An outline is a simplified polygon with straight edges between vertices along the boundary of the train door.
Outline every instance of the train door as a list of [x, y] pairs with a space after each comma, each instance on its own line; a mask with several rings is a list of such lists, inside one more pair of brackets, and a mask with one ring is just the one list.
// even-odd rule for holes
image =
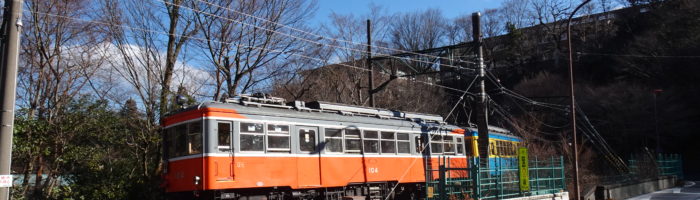
[[214, 175], [224, 177], [223, 180], [227, 180], [232, 181], [234, 178], [235, 161], [235, 157], [232, 144], [234, 144], [233, 137], [233, 122], [229, 121], [217, 121], [217, 127], [216, 131], [217, 135], [217, 152], [224, 153], [228, 155], [225, 160], [221, 160], [222, 163], [215, 163], [219, 166], [223, 166], [221, 168], [217, 167], [217, 171]]
[[319, 130], [318, 127], [298, 126], [296, 132], [298, 135], [298, 150], [300, 154], [297, 160], [298, 180], [298, 185], [301, 187], [316, 187], [321, 185], [320, 168], [320, 151], [318, 148], [318, 134]]

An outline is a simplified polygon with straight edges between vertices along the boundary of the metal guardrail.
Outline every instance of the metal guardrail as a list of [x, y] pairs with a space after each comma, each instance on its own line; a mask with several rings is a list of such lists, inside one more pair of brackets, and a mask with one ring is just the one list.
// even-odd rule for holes
[[428, 200], [467, 199], [500, 199], [526, 196], [558, 193], [566, 189], [566, 185], [564, 171], [563, 157], [553, 157], [544, 160], [536, 158], [529, 160], [529, 174], [530, 190], [521, 192], [520, 188], [519, 169], [515, 158], [510, 159], [496, 159], [499, 161], [488, 168], [480, 168], [478, 165], [478, 158], [472, 158], [470, 164], [467, 168], [453, 168], [447, 160], [440, 157], [438, 169], [427, 169], [427, 173], [426, 185], [427, 189], [425, 198]]

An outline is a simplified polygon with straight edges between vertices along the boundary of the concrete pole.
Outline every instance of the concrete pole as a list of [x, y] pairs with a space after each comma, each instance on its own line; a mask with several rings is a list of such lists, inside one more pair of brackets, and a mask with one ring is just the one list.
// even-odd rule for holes
[[573, 12], [569, 15], [567, 23], [567, 36], [568, 48], [569, 66], [568, 73], [569, 71], [570, 97], [570, 113], [572, 133], [573, 145], [573, 158], [574, 162], [573, 167], [574, 171], [573, 180], [573, 200], [577, 200], [580, 199], [579, 173], [578, 162], [578, 148], [577, 135], [576, 120], [575, 97], [574, 87], [573, 64], [573, 52], [571, 40], [572, 37], [571, 32], [571, 23], [572, 19], [576, 12], [580, 9], [586, 4], [592, 0], [586, 0], [576, 7]]
[[373, 74], [373, 67], [371, 59], [372, 55], [371, 50], [371, 23], [369, 19], [367, 21], [367, 63], [369, 71], [368, 72], [368, 88], [369, 102], [371, 107], [376, 107], [375, 100], [375, 96], [373, 91], [375, 88], [374, 89]]
[[[2, 63], [1, 81], [2, 87], [2, 112], [0, 115], [0, 175], [11, 175], [12, 144], [13, 134], [14, 112], [16, 92], [16, 80], [17, 76], [18, 60], [20, 41], [20, 33], [22, 26], [22, 21], [21, 23], [23, 0], [5, 0], [6, 6], [4, 20], [5, 27], [2, 27], [4, 31], [4, 38], [3, 43], [4, 51]], [[5, 200], [10, 198], [10, 187], [2, 187], [0, 190], [0, 199]]]
[[477, 60], [479, 72], [479, 94], [477, 112], [476, 112], [478, 132], [478, 149], [480, 166], [484, 167], [488, 167], [489, 149], [488, 119], [487, 95], [485, 89], [485, 69], [482, 46], [483, 46], [480, 24], [480, 18], [481, 14], [478, 12], [472, 13], [473, 39], [477, 52]]

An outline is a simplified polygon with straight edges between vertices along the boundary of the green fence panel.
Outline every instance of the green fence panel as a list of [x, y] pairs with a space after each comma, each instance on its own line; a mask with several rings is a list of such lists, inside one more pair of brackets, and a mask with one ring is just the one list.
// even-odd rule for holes
[[[478, 199], [500, 199], [534, 195], [549, 194], [561, 192], [566, 188], [564, 172], [564, 164], [563, 157], [552, 157], [544, 160], [535, 158], [529, 161], [530, 166], [529, 170], [531, 191], [520, 191], [519, 169], [517, 165], [507, 162], [513, 162], [503, 159], [486, 168], [480, 168], [478, 164], [478, 158], [472, 158], [468, 168], [452, 168], [446, 158], [439, 158], [439, 164], [438, 169], [426, 169], [426, 187], [427, 189], [425, 198], [429, 200], [460, 199], [465, 199], [469, 198]], [[452, 174], [459, 174], [453, 178]], [[465, 178], [462, 174], [469, 174]], [[433, 176], [437, 173], [437, 177]]]

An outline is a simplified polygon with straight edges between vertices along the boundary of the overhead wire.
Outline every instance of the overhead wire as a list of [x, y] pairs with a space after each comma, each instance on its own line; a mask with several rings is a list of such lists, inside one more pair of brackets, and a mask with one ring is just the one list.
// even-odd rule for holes
[[583, 55], [602, 56], [621, 57], [625, 57], [646, 58], [700, 58], [700, 56], [692, 55], [686, 55], [688, 56], [680, 55], [677, 56], [673, 55], [649, 55], [629, 54], [617, 54], [597, 53], [581, 52], [577, 52], [577, 54]]
[[[291, 55], [303, 58], [308, 59], [324, 62], [326, 62], [326, 60], [309, 56], [299, 54], [291, 52], [259, 47], [245, 45], [235, 44], [228, 42], [224, 42], [216, 40], [207, 39], [179, 34], [171, 34], [166, 32], [153, 30], [134, 27], [129, 26], [125, 25], [118, 25], [105, 22], [83, 19], [61, 15], [54, 14], [50, 13], [31, 11], [25, 11], [30, 13], [40, 14], [67, 19], [86, 22], [88, 23], [99, 24], [109, 26], [116, 26], [128, 29], [153, 33], [166, 35], [170, 35], [178, 37], [183, 37], [195, 40], [202, 41], [208, 41], [212, 42], [225, 44], [234, 45], [238, 47], [249, 48], [254, 49], [265, 50], [278, 53]], [[415, 80], [411, 80], [411, 81], [423, 84], [430, 86], [437, 87], [458, 92], [466, 92], [463, 90], [434, 83], [425, 81]], [[362, 68], [342, 63], [332, 64], [355, 69], [363, 71], [369, 71], [369, 69]]]
[[[544, 121], [540, 120], [522, 107], [522, 106], [514, 100], [516, 99], [527, 102], [532, 105], [538, 105], [544, 107], [553, 108], [551, 109], [561, 110], [565, 111], [565, 110], [555, 107], [550, 106], [546, 103], [540, 102], [535, 101], [528, 98], [513, 91], [508, 89], [500, 83], [495, 75], [489, 71], [487, 71], [486, 77], [496, 85], [497, 85], [499, 91], [509, 97], [512, 102], [524, 113], [529, 116], [533, 119], [545, 126], [556, 129], [564, 128], [566, 125], [557, 126], [546, 123]], [[551, 105], [556, 105], [555, 103]]]
[[563, 105], [553, 104], [544, 102], [536, 101], [528, 98], [522, 95], [507, 88], [500, 83], [492, 72], [487, 70], [486, 76], [488, 77], [490, 81], [496, 85], [497, 85], [498, 90], [502, 92], [504, 94], [508, 95], [512, 98], [516, 98], [522, 101], [526, 102], [530, 104], [553, 109], [563, 111], [567, 111], [568, 107], [569, 106]]
[[[221, 6], [213, 3], [200, 0], [196, 0], [199, 2], [212, 6], [230, 11], [236, 13], [253, 18], [269, 22], [291, 30], [293, 30], [305, 34], [318, 37], [319, 39], [323, 39], [327, 40], [331, 37], [326, 37], [315, 33], [303, 30], [289, 26], [285, 24], [269, 20], [265, 18], [260, 17], [250, 14], [234, 10], [230, 8]], [[345, 40], [337, 38], [332, 38], [332, 41], [338, 41], [358, 45], [365, 46], [362, 48], [366, 48], [368, 46], [376, 48], [381, 49], [389, 50], [403, 53], [423, 56], [435, 58], [440, 59], [446, 59], [452, 61], [456, 61], [465, 62], [473, 64], [477, 64], [474, 62], [460, 60], [462, 59], [456, 60], [452, 59], [428, 54], [424, 54], [411, 51], [403, 50], [394, 48], [384, 47], [376, 45], [370, 45], [365, 43], [361, 43], [348, 40]]]
[[[472, 85], [476, 82], [477, 78], [476, 76], [472, 81], [467, 87], [464, 92], [459, 99], [455, 104], [450, 112], [446, 115], [445, 120], [446, 122], [449, 117], [450, 117], [454, 110], [459, 104], [463, 99], [466, 94], [468, 94], [468, 92]], [[425, 149], [429, 149], [431, 144], [430, 144], [433, 139], [437, 134], [433, 134], [427, 141], [428, 145], [422, 149], [420, 150], [421, 156], [425, 150]], [[399, 179], [399, 180], [403, 179], [410, 169], [415, 163], [418, 159], [414, 159], [407, 169], [405, 170], [403, 174]], [[389, 194], [393, 194], [395, 190], [398, 185], [397, 183], [392, 189]], [[445, 124], [440, 124], [438, 131], [440, 131], [444, 125]], [[389, 195], [385, 200], [387, 200], [391, 196]], [[464, 129], [465, 132], [469, 130], [465, 129]]]
[[[253, 27], [272, 32], [302, 41], [318, 45], [324, 46], [344, 49], [361, 53], [370, 53], [366, 50], [358, 49], [330, 44], [323, 43], [305, 38], [286, 33], [265, 27], [252, 24], [248, 23], [238, 20], [220, 16], [193, 8], [168, 2], [164, 0], [152, 0], [162, 2], [169, 5], [187, 9], [193, 12], [200, 13], [209, 16], [229, 21], [234, 22], [247, 26]], [[409, 60], [415, 62], [423, 63], [431, 65], [436, 65], [437, 63], [435, 62], [419, 60], [420, 59], [404, 58], [400, 57], [389, 54], [385, 54], [376, 52], [375, 54], [387, 57], [398, 59], [402, 59]], [[448, 64], [444, 64], [440, 63], [439, 66], [443, 66], [458, 69], [469, 69], [458, 66]], [[456, 61], [451, 59], [443, 57], [436, 57], [436, 58], [454, 61]], [[459, 62], [472, 63], [468, 61], [458, 60]], [[427, 56], [427, 54], [422, 54], [423, 56]]]
[[582, 121], [585, 122], [583, 127], [587, 127], [591, 131], [593, 136], [599, 142], [601, 147], [604, 149], [606, 158], [622, 173], [629, 170], [628, 166], [625, 163], [621, 158], [607, 142], [599, 133], [595, 128], [583, 111], [578, 105], [577, 110], [583, 118]]
[[445, 118], [446, 121], [449, 118], [453, 112], [457, 107], [459, 104], [464, 98], [467, 93], [468, 95], [468, 92], [472, 85], [476, 82], [477, 78], [476, 76], [472, 81], [467, 87], [464, 92], [459, 98], [457, 102], [452, 108], [448, 114]]
[[[619, 156], [615, 153], [604, 138], [599, 134], [580, 107], [577, 107], [578, 114], [582, 116], [583, 119], [579, 118], [580, 121], [585, 122], [584, 125], [578, 128], [584, 135], [596, 148], [604, 154], [605, 158], [619, 170], [624, 170], [626, 166]], [[534, 101], [530, 99], [504, 87], [490, 71], [487, 71], [487, 75], [492, 82], [498, 86], [501, 91], [508, 96], [512, 97], [512, 100], [516, 99], [527, 102], [531, 104], [569, 112], [568, 106]], [[511, 123], [509, 117], [505, 116], [507, 114], [500, 110], [496, 110], [496, 112], [504, 116], [505, 119]], [[494, 102], [493, 102], [496, 108], [504, 109]], [[519, 104], [513, 102], [517, 105], [522, 109]], [[543, 121], [542, 123], [546, 125]]]
[[[508, 114], [503, 107], [502, 107], [494, 101], [490, 101], [493, 103], [494, 107], [494, 112], [502, 116], [505, 121], [510, 124], [513, 128], [518, 129], [521, 133], [527, 132], [531, 132], [529, 131], [524, 129], [518, 125], [515, 121], [513, 116]], [[558, 141], [553, 141], [542, 138], [536, 135], [528, 135], [531, 136], [537, 140], [544, 142], [554, 142], [556, 143]], [[560, 134], [548, 133], [539, 130], [536, 132], [543, 133], [544, 133], [548, 135], [560, 136]], [[521, 135], [519, 136], [523, 137], [525, 136]]]

